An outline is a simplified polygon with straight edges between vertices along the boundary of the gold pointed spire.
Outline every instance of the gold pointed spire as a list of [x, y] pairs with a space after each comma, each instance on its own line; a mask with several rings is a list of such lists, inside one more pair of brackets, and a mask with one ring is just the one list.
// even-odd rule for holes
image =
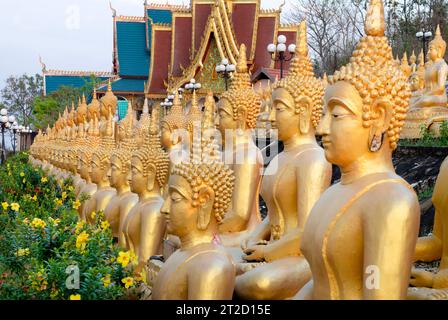
[[239, 53], [238, 60], [236, 68], [237, 72], [242, 73], [247, 72], [247, 59], [246, 50], [246, 46], [243, 42], [243, 44], [241, 44]]
[[421, 49], [420, 53], [418, 59], [419, 57], [419, 67], [422, 66], [426, 65], [425, 64], [425, 58], [423, 49]]
[[307, 26], [306, 21], [302, 21], [299, 26], [299, 30], [297, 38], [296, 50], [289, 69], [289, 75], [296, 76], [310, 77], [314, 77], [313, 66], [308, 54], [307, 33]]
[[214, 128], [215, 116], [215, 111], [216, 105], [212, 90], [208, 90], [206, 98], [204, 103], [204, 107], [203, 128], [205, 129]]
[[300, 23], [299, 27], [298, 36], [298, 43], [296, 47], [296, 54], [300, 54], [301, 56], [306, 57], [308, 56], [308, 52], [307, 33], [307, 29], [306, 20], [305, 20]]
[[415, 52], [413, 49], [410, 59], [410, 63], [412, 67], [414, 64], [416, 64], [417, 56], [416, 58]]
[[107, 90], [108, 92], [112, 92], [111, 80], [109, 78], [108, 81], [108, 85]]
[[365, 22], [365, 32], [367, 36], [381, 37], [385, 35], [385, 22], [384, 9], [383, 0], [370, 0], [370, 2]]

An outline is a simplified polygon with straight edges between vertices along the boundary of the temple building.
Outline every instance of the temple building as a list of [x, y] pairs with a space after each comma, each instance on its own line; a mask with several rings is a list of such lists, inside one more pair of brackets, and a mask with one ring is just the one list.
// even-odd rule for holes
[[[275, 81], [279, 74], [279, 65], [272, 60], [267, 48], [268, 44], [276, 42], [278, 35], [286, 35], [288, 44], [295, 43], [299, 25], [284, 25], [279, 21], [283, 5], [276, 9], [261, 9], [261, 0], [191, 0], [189, 6], [150, 4], [145, 2], [143, 16], [121, 16], [111, 7], [113, 15], [113, 56], [111, 72], [68, 71], [48, 70], [42, 63], [46, 95], [65, 85], [81, 87], [93, 76], [98, 79], [97, 89], [100, 94], [106, 90], [108, 79], [112, 81], [112, 89], [122, 102], [119, 108], [125, 108], [126, 101], [131, 100], [135, 109], [140, 110], [145, 96], [153, 101], [166, 99], [167, 94], [186, 84], [193, 78], [203, 86], [197, 93], [203, 97], [210, 88], [217, 96], [225, 90], [225, 80], [214, 70], [223, 58], [228, 59], [229, 63], [236, 64], [239, 48], [242, 43], [246, 44], [248, 65], [254, 83], [270, 80]], [[286, 62], [283, 70], [287, 70], [289, 66]]]

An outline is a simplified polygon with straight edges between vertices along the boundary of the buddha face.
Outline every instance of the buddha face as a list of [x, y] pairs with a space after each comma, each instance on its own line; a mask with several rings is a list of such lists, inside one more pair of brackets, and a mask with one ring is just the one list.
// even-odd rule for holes
[[429, 58], [431, 61], [435, 61], [441, 58], [442, 56], [442, 50], [440, 47], [440, 46], [433, 42], [432, 41], [429, 45], [429, 49], [428, 52]]
[[274, 108], [272, 110], [270, 116], [270, 120], [274, 118], [275, 123], [278, 130], [278, 139], [282, 141], [286, 141], [295, 135], [299, 132], [299, 119], [300, 117], [292, 95], [284, 88], [279, 88], [274, 91], [272, 96]]
[[91, 174], [92, 181], [96, 184], [100, 183], [103, 179], [104, 178], [106, 173], [108, 172], [105, 170], [109, 168], [102, 169], [101, 166], [102, 165], [101, 160], [96, 154], [92, 155], [91, 168], [90, 174]]
[[413, 74], [410, 79], [410, 81], [411, 91], [414, 92], [418, 91], [420, 88], [420, 79], [418, 75], [417, 74]]
[[122, 163], [122, 162], [118, 156], [114, 155], [111, 158], [111, 164], [109, 169], [107, 175], [110, 180], [111, 186], [117, 188], [126, 184], [127, 184], [128, 180], [128, 166], [126, 163]]
[[152, 165], [147, 169], [147, 175], [145, 176], [144, 172], [144, 168], [141, 160], [137, 157], [132, 157], [131, 162], [131, 171], [128, 177], [129, 183], [131, 187], [131, 191], [138, 194], [141, 194], [147, 190], [150, 191], [150, 182], [154, 183], [155, 179], [155, 171]]
[[193, 205], [193, 191], [187, 180], [181, 176], [177, 175], [172, 175], [169, 180], [169, 186], [168, 195], [161, 209], [161, 213], [165, 216], [167, 223], [167, 227], [168, 233], [181, 237], [191, 234], [191, 232], [199, 229], [203, 230], [206, 229], [210, 221], [214, 197], [210, 188], [204, 187], [200, 188], [197, 201], [201, 204], [195, 207]]
[[364, 128], [363, 125], [362, 113], [363, 101], [354, 86], [344, 81], [340, 81], [335, 84], [327, 87], [325, 95], [325, 104], [322, 119], [317, 129], [318, 135], [322, 136], [322, 140], [325, 151], [325, 155], [328, 161], [341, 167], [349, 165], [362, 157], [369, 152], [369, 128]]
[[85, 158], [83, 157], [79, 157], [78, 160], [78, 167], [77, 169], [80, 175], [83, 179], [88, 179], [89, 177], [89, 165]]
[[181, 135], [176, 135], [174, 131], [173, 132], [168, 124], [169, 123], [164, 122], [162, 123], [161, 138], [161, 142], [164, 147], [168, 150], [175, 146], [176, 145], [181, 141]]
[[[228, 130], [234, 130], [239, 128], [238, 123], [238, 121], [233, 119], [233, 109], [230, 103], [227, 99], [221, 99], [218, 103], [217, 108], [218, 106], [219, 120], [219, 125], [218, 127], [223, 138], [225, 135], [225, 131]], [[246, 119], [242, 119], [243, 122]]]

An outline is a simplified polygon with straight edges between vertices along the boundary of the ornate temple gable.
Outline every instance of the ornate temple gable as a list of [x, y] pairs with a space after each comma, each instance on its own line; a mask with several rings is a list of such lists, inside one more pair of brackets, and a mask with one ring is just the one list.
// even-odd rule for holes
[[266, 10], [262, 11], [258, 17], [258, 24], [257, 37], [255, 50], [255, 54], [252, 71], [256, 71], [264, 67], [273, 67], [273, 61], [271, 60], [271, 56], [266, 49], [269, 44], [275, 42], [277, 36], [279, 23], [280, 19], [280, 10]]
[[152, 23], [151, 26], [152, 33], [151, 40], [151, 61], [150, 63], [151, 67], [146, 91], [148, 98], [160, 98], [166, 94], [166, 88], [165, 84], [169, 73], [170, 65], [169, 67], [171, 56], [171, 49], [172, 29], [170, 24], [162, 24]]
[[202, 88], [198, 91], [198, 95], [205, 96], [210, 89], [214, 94], [222, 94], [225, 90], [225, 83], [224, 79], [217, 74], [216, 70], [216, 66], [222, 60], [221, 55], [214, 36], [213, 35], [210, 39], [206, 52], [206, 54], [203, 62], [203, 66], [200, 73], [195, 77], [198, 82], [202, 84]]
[[148, 50], [150, 50], [151, 38], [152, 32], [151, 27], [151, 23], [167, 23], [172, 24], [172, 13], [175, 11], [188, 9], [184, 6], [165, 5], [157, 4], [147, 4], [145, 1], [144, 10], [144, 18], [146, 22], [146, 45]]
[[186, 66], [188, 66], [190, 62], [191, 49], [192, 37], [192, 17], [191, 13], [185, 12], [173, 12], [172, 34], [171, 49], [171, 68], [170, 72], [173, 76], [177, 77], [182, 75], [182, 72]]
[[191, 54], [190, 59], [194, 56], [199, 49], [201, 42], [201, 36], [206, 28], [207, 26], [207, 20], [209, 16], [212, 11], [213, 6], [215, 2], [214, 0], [191, 0], [192, 12], [192, 22], [193, 20]]
[[[291, 43], [296, 43], [298, 31], [299, 26], [296, 24], [281, 24], [279, 28], [278, 29], [276, 37], [281, 34], [286, 36], [287, 40], [287, 46]], [[290, 62], [284, 62], [284, 67], [286, 70], [289, 69]], [[278, 62], [272, 66], [276, 69], [280, 69], [280, 63]]]
[[229, 10], [231, 10], [232, 24], [235, 31], [236, 40], [238, 44], [245, 43], [247, 48], [247, 57], [249, 64], [254, 60], [256, 48], [258, 28], [258, 17], [260, 9], [260, 0], [232, 0]]

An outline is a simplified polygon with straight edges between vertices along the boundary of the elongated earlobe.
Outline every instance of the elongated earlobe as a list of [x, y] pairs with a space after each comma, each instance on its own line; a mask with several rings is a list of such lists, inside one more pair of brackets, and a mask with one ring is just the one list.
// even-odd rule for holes
[[212, 188], [208, 187], [203, 187], [198, 191], [199, 195], [198, 199], [199, 203], [198, 210], [197, 226], [199, 230], [206, 230], [210, 224], [211, 216], [213, 210], [214, 198], [214, 192]]

